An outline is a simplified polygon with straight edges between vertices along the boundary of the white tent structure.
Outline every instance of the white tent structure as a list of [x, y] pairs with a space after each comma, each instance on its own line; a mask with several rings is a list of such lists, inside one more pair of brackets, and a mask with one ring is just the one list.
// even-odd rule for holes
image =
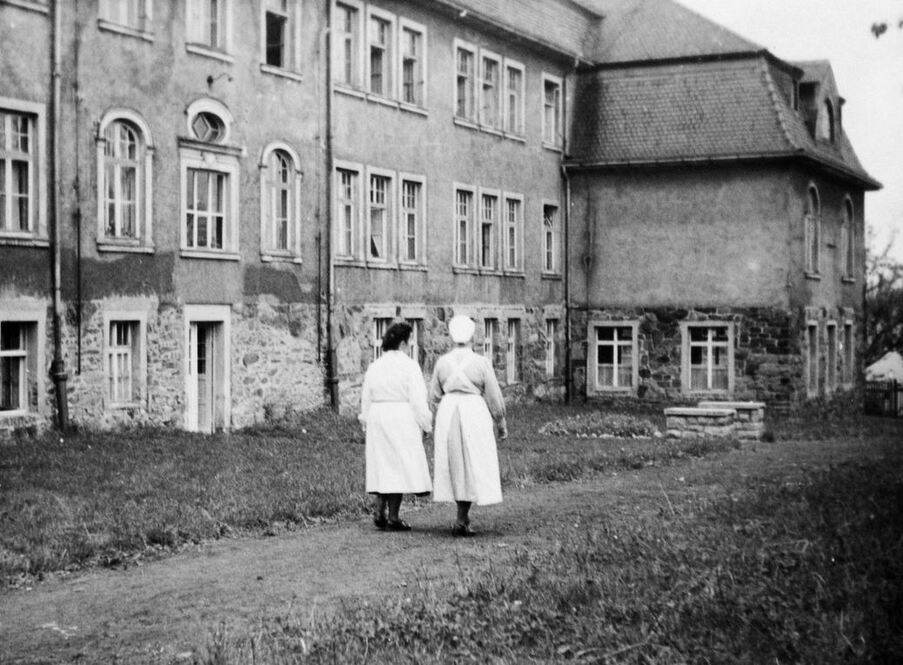
[[899, 353], [895, 351], [890, 351], [880, 359], [865, 369], [866, 380], [871, 381], [894, 381], [903, 382], [903, 356]]

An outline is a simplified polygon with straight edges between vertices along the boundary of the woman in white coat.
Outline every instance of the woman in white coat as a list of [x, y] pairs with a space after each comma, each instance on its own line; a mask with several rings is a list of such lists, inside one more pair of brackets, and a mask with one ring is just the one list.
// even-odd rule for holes
[[452, 533], [457, 536], [471, 536], [469, 512], [472, 504], [485, 505], [502, 502], [499, 466], [493, 419], [498, 423], [499, 439], [507, 438], [505, 403], [490, 360], [469, 348], [476, 324], [468, 317], [458, 315], [449, 321], [449, 334], [456, 347], [438, 359], [432, 377], [430, 392], [431, 403], [437, 402], [434, 443], [435, 456], [433, 501], [456, 501], [457, 517]]
[[412, 328], [408, 323], [396, 323], [389, 327], [382, 340], [382, 355], [370, 364], [364, 378], [359, 419], [365, 429], [366, 447], [366, 492], [375, 495], [374, 525], [381, 530], [408, 531], [412, 528], [400, 519], [398, 514], [403, 494], [428, 495], [431, 489], [429, 470], [422, 440], [422, 432], [431, 432], [431, 414], [427, 401], [427, 389], [419, 364], [408, 356], [407, 350]]

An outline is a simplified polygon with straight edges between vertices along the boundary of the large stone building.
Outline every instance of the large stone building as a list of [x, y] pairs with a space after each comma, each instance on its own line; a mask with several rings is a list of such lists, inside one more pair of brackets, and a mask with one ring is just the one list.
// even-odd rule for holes
[[60, 415], [88, 428], [161, 423], [201, 431], [238, 427], [323, 404], [354, 410], [361, 378], [389, 321], [404, 318], [416, 327], [414, 350], [426, 371], [446, 344], [445, 321], [454, 313], [467, 312], [479, 322], [477, 342], [492, 358], [510, 399], [608, 394], [754, 397], [787, 406], [855, 383], [861, 314], [864, 192], [879, 186], [861, 168], [842, 131], [840, 98], [826, 63], [787, 63], [668, 0], [254, 0], [99, 0], [74, 3], [39, 0], [0, 0], [0, 386], [0, 429], [46, 425]]

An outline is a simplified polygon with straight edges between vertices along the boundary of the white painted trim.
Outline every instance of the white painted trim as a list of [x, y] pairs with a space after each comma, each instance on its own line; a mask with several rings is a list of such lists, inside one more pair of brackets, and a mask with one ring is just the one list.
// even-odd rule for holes
[[[541, 120], [542, 131], [541, 138], [543, 146], [559, 149], [563, 146], [563, 139], [565, 131], [564, 125], [563, 108], [563, 96], [564, 92], [563, 81], [561, 77], [543, 71], [541, 75]], [[547, 133], [545, 111], [545, 89], [547, 81], [558, 86], [558, 97], [556, 107], [557, 126], [555, 129], [553, 141], [546, 140]]]
[[[560, 202], [557, 200], [543, 198], [541, 201], [541, 208], [539, 217], [541, 236], [539, 246], [541, 252], [540, 261], [541, 268], [540, 272], [545, 275], [553, 275], [558, 276], [562, 274], [562, 228], [561, 216], [562, 212]], [[545, 243], [545, 209], [547, 206], [555, 208], [557, 213], [553, 222], [552, 249], [553, 265], [551, 270], [546, 270], [545, 257], [546, 246]]]
[[[364, 204], [366, 208], [366, 214], [364, 214], [364, 259], [368, 264], [385, 265], [391, 265], [396, 263], [398, 254], [397, 242], [398, 216], [398, 209], [396, 196], [397, 182], [397, 172], [367, 165], [366, 170], [366, 181], [364, 185]], [[387, 178], [389, 182], [386, 191], [386, 205], [387, 209], [384, 247], [385, 251], [385, 257], [381, 259], [372, 257], [369, 252], [371, 231], [370, 224], [372, 216], [370, 212], [370, 181], [372, 176]]]
[[27, 114], [34, 116], [35, 142], [32, 157], [32, 174], [29, 193], [33, 218], [29, 221], [33, 224], [32, 231], [24, 233], [12, 231], [0, 231], [0, 245], [5, 239], [28, 240], [48, 240], [47, 200], [48, 194], [46, 112], [45, 104], [32, 102], [0, 96], [0, 108]]
[[[428, 105], [429, 72], [428, 65], [428, 43], [426, 26], [403, 17], [399, 17], [398, 22], [396, 51], [397, 55], [397, 71], [396, 75], [398, 98], [401, 103], [411, 105], [416, 108], [425, 109]], [[404, 56], [402, 46], [402, 36], [405, 30], [418, 33], [421, 37], [421, 53], [419, 57], [422, 80], [420, 86], [420, 94], [421, 98], [418, 103], [404, 102], [403, 97], [403, 66]]]
[[[639, 320], [600, 320], [592, 317], [588, 322], [587, 329], [586, 388], [588, 393], [595, 394], [626, 393], [635, 394], [638, 386], [639, 378], [639, 340], [638, 336]], [[616, 386], [601, 386], [598, 374], [598, 348], [599, 344], [596, 332], [600, 328], [631, 328], [632, 380], [632, 385], [628, 387]]]
[[[394, 14], [371, 5], [367, 5], [363, 39], [364, 45], [364, 62], [365, 66], [363, 87], [368, 94], [391, 99], [398, 99], [396, 74], [397, 52], [397, 20]], [[386, 49], [385, 76], [390, 79], [384, 82], [384, 90], [379, 93], [373, 92], [370, 88], [371, 71], [369, 54], [371, 45], [369, 24], [372, 17], [389, 23], [391, 34], [387, 36]]]
[[187, 136], [196, 141], [199, 140], [194, 134], [192, 127], [193, 120], [199, 113], [206, 112], [217, 116], [222, 120], [224, 127], [224, 134], [214, 145], [225, 145], [230, 142], [231, 136], [232, 126], [234, 122], [234, 118], [231, 112], [226, 105], [218, 100], [207, 97], [202, 97], [191, 102], [187, 107], [185, 112]]
[[[466, 268], [476, 267], [475, 246], [475, 230], [479, 217], [479, 207], [480, 203], [477, 186], [457, 182], [453, 182], [452, 210], [453, 230], [453, 244], [452, 263], [453, 267]], [[468, 220], [467, 239], [467, 261], [462, 263], [458, 261], [458, 250], [459, 242], [458, 227], [457, 194], [460, 190], [471, 194], [471, 214]]]
[[35, 364], [36, 370], [34, 378], [37, 395], [35, 411], [28, 408], [14, 411], [6, 411], [0, 412], [0, 419], [37, 413], [42, 415], [46, 410], [44, 404], [46, 397], [46, 383], [47, 367], [45, 359], [45, 346], [47, 342], [46, 323], [48, 304], [40, 301], [29, 299], [16, 299], [12, 300], [0, 300], [0, 322], [31, 323], [35, 325]]
[[[301, 198], [301, 185], [303, 181], [300, 156], [295, 149], [284, 141], [275, 141], [268, 144], [263, 150], [259, 161], [260, 209], [260, 251], [263, 260], [295, 259], [300, 260], [301, 254], [301, 217], [302, 213]], [[268, 197], [270, 176], [269, 162], [273, 153], [278, 150], [284, 152], [291, 160], [294, 171], [294, 181], [292, 185], [292, 207], [289, 228], [288, 251], [276, 249], [269, 240], [272, 230], [272, 207]]]
[[[186, 304], [183, 308], [183, 371], [185, 391], [184, 395], [190, 395], [190, 329], [191, 324], [200, 322], [217, 323], [222, 325], [222, 360], [223, 368], [222, 387], [224, 395], [223, 408], [223, 425], [226, 430], [231, 429], [231, 365], [232, 361], [231, 346], [231, 307], [227, 305], [192, 305]], [[191, 426], [189, 409], [186, 398], [186, 405], [184, 413], [184, 426], [186, 430], [194, 431]]]
[[[364, 184], [365, 172], [364, 164], [339, 160], [334, 160], [333, 176], [334, 180], [332, 207], [333, 233], [334, 246], [333, 255], [335, 259], [358, 260], [363, 260], [366, 250], [364, 239], [364, 227], [363, 218], [365, 203], [364, 197], [366, 189]], [[352, 220], [352, 227], [351, 231], [352, 243], [347, 254], [338, 254], [337, 250], [341, 246], [339, 235], [341, 231], [334, 222], [338, 219], [339, 170], [356, 173], [357, 179], [357, 184], [355, 196], [355, 214]]]
[[301, 0], [288, 0], [287, 19], [286, 29], [289, 34], [290, 44], [285, 54], [286, 65], [282, 67], [266, 64], [266, 16], [268, 9], [266, 0], [260, 3], [260, 56], [261, 71], [277, 75], [282, 75], [292, 78], [300, 79], [301, 65], [301, 32], [302, 4]]
[[[524, 230], [525, 208], [525, 198], [523, 194], [511, 192], [502, 192], [502, 222], [500, 247], [502, 255], [501, 269], [507, 272], [522, 273], [524, 269]], [[515, 224], [515, 244], [516, 260], [514, 266], [508, 266], [508, 248], [507, 239], [508, 235], [507, 204], [508, 200], [519, 201], [519, 216]]]
[[[338, 6], [343, 5], [355, 11], [356, 33], [352, 42], [352, 80], [347, 82], [338, 80], [333, 76], [335, 87], [345, 86], [357, 90], [364, 90], [364, 68], [363, 45], [365, 41], [365, 12], [363, 3], [358, 0], [336, 0], [331, 3], [332, 20], [331, 25], [338, 26], [340, 17]], [[330, 46], [332, 53], [334, 72], [344, 63], [340, 58], [341, 51], [337, 42], [334, 37], [338, 32], [333, 28], [330, 41]]]
[[[525, 100], [526, 94], [526, 71], [525, 66], [521, 62], [505, 58], [504, 63], [503, 99], [504, 103], [503, 114], [503, 121], [502, 126], [504, 131], [511, 136], [520, 138], [524, 136], [526, 132], [525, 128], [526, 122], [525, 114], [526, 108]], [[521, 84], [519, 92], [519, 107], [518, 111], [519, 123], [519, 127], [508, 127], [509, 110], [508, 75], [508, 69], [518, 70], [521, 75]]]
[[[400, 264], [427, 266], [427, 231], [429, 227], [427, 220], [428, 212], [428, 196], [426, 176], [422, 175], [403, 172], [398, 172], [398, 192], [396, 200], [398, 201], [398, 260]], [[412, 261], [403, 258], [406, 249], [402, 245], [406, 232], [402, 211], [403, 191], [403, 185], [404, 181], [415, 182], [420, 185], [420, 217], [417, 232], [417, 245], [416, 258]]]
[[[498, 189], [480, 187], [477, 199], [475, 242], [477, 253], [475, 265], [479, 270], [494, 272], [501, 270], [500, 255], [500, 228], [502, 224], [502, 192]], [[483, 253], [482, 239], [483, 209], [482, 205], [484, 196], [489, 197], [494, 197], [496, 201], [496, 218], [493, 223], [494, 227], [491, 240], [493, 244], [492, 259], [492, 266], [488, 267], [483, 265], [482, 259]]]
[[[731, 321], [713, 320], [703, 320], [701, 321], [680, 321], [679, 326], [681, 337], [681, 393], [686, 394], [703, 395], [710, 394], [733, 394], [735, 387], [735, 323]], [[710, 389], [704, 390], [690, 390], [690, 345], [689, 328], [725, 328], [727, 332], [728, 368], [728, 386], [727, 391]]]
[[[239, 203], [240, 175], [240, 166], [238, 158], [233, 156], [184, 146], [179, 146], [180, 172], [180, 207], [179, 230], [181, 256], [187, 256], [208, 253], [216, 257], [220, 255], [226, 257], [239, 251], [240, 209]], [[188, 247], [187, 242], [187, 228], [186, 223], [187, 205], [187, 170], [193, 168], [219, 172], [227, 174], [229, 189], [227, 196], [228, 208], [224, 225], [224, 241], [222, 250], [208, 248]]]
[[[103, 312], [102, 351], [103, 375], [104, 379], [103, 402], [106, 409], [134, 406], [147, 407], [149, 397], [147, 387], [147, 310], [112, 308]], [[110, 323], [115, 322], [137, 323], [138, 333], [139, 368], [138, 377], [133, 377], [133, 381], [138, 381], [138, 388], [142, 399], [138, 402], [112, 402], [109, 392], [110, 367], [109, 362], [109, 333]]]
[[[502, 55], [489, 50], [480, 48], [477, 70], [478, 74], [477, 93], [477, 119], [480, 127], [494, 131], [503, 131], [504, 125], [503, 113], [504, 103], [502, 92], [504, 85], [505, 72]], [[485, 64], [487, 60], [495, 62], [497, 70], [497, 78], [495, 96], [497, 116], [494, 123], [491, 118], [487, 119], [484, 114], [484, 96], [483, 85], [485, 77]]]
[[233, 57], [229, 55], [233, 49], [233, 0], [222, 0], [222, 9], [224, 14], [222, 28], [224, 33], [221, 44], [214, 46], [205, 43], [200, 40], [199, 28], [193, 18], [194, 9], [201, 0], [186, 0], [185, 8], [186, 48], [189, 52], [225, 60], [233, 61]]
[[[473, 123], [475, 128], [478, 121], [479, 109], [478, 90], [477, 90], [480, 67], [478, 56], [478, 51], [477, 46], [454, 37], [453, 44], [453, 51], [452, 66], [453, 70], [451, 90], [452, 112], [456, 121], [468, 123]], [[471, 84], [471, 95], [473, 106], [472, 113], [467, 116], [457, 116], [458, 103], [457, 86], [457, 55], [459, 50], [467, 51], [473, 56], [473, 68]]]

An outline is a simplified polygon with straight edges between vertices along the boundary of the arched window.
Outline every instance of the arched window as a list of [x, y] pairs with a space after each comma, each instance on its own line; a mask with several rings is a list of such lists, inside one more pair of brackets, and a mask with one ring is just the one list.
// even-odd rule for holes
[[854, 278], [855, 272], [855, 233], [853, 223], [853, 208], [852, 203], [848, 197], [844, 202], [843, 207], [843, 217], [841, 231], [841, 250], [843, 259], [843, 276], [850, 279]]
[[148, 126], [140, 116], [128, 110], [115, 110], [108, 113], [100, 123], [97, 137], [98, 189], [97, 195], [98, 211], [98, 245], [101, 250], [112, 251], [151, 251], [153, 244], [151, 236], [152, 174], [152, 156], [153, 150]]
[[809, 186], [807, 194], [805, 221], [806, 272], [814, 275], [819, 273], [820, 259], [820, 238], [821, 234], [820, 205], [817, 189], [813, 186]]
[[287, 260], [300, 262], [300, 188], [302, 177], [299, 157], [291, 147], [284, 143], [279, 142], [269, 145], [264, 151], [260, 161], [261, 183], [261, 256], [264, 261]]
[[819, 112], [817, 118], [816, 137], [833, 143], [835, 138], [835, 122], [833, 105], [829, 99], [825, 99]]

